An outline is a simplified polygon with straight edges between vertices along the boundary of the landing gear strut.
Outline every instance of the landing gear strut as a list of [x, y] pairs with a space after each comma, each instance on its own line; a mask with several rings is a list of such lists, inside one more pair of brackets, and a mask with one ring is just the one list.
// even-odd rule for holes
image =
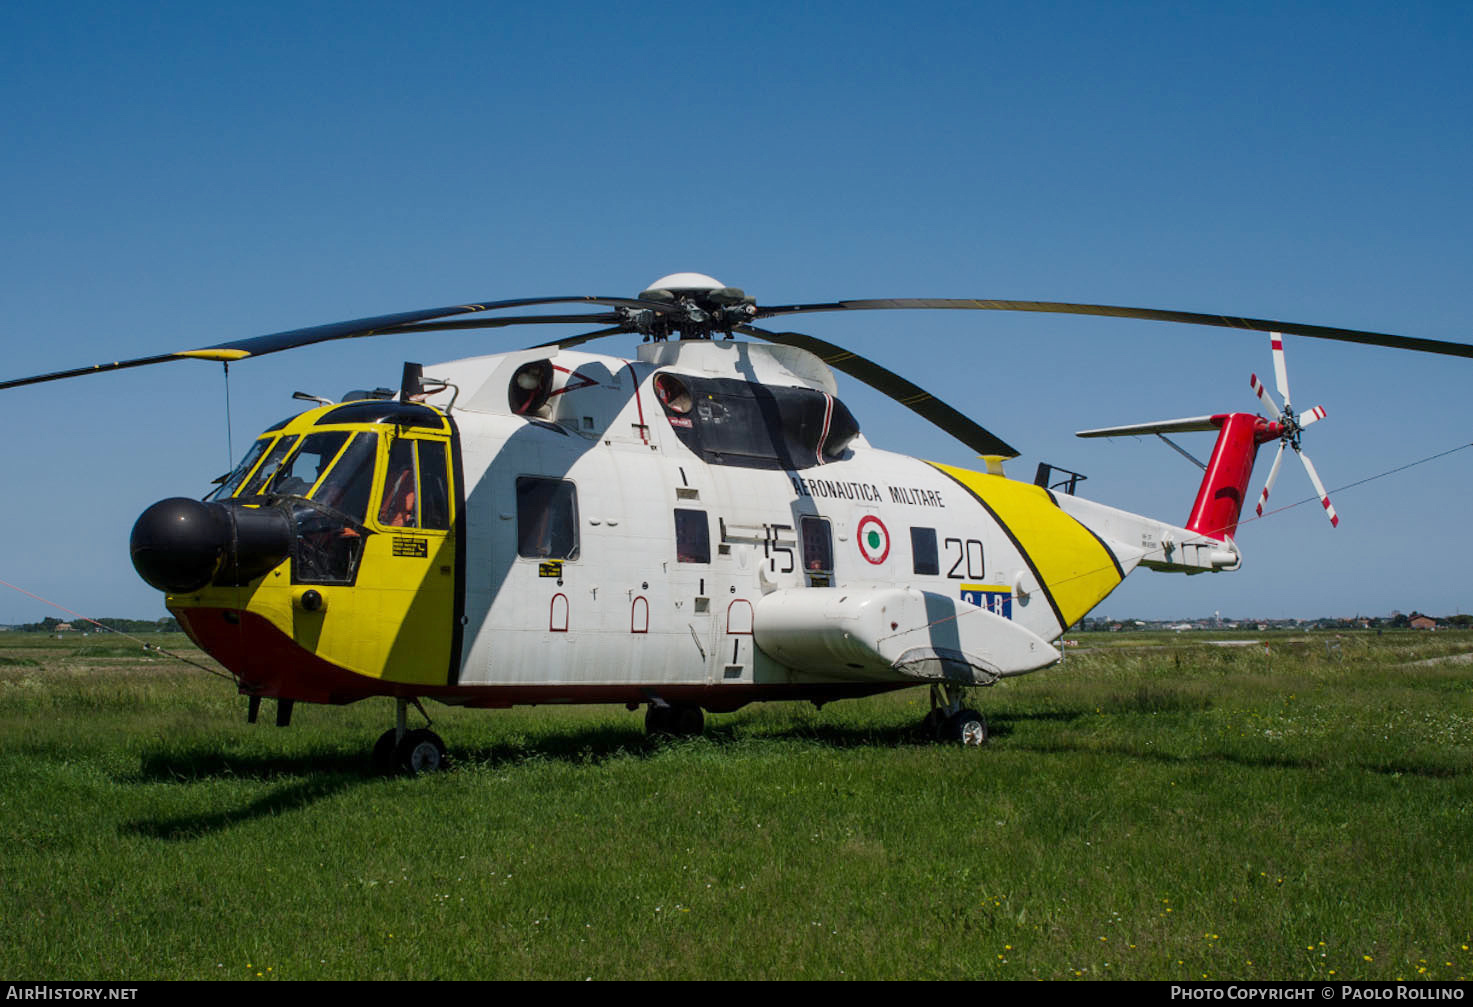
[[407, 705], [412, 702], [429, 724], [430, 719], [417, 699], [399, 697], [397, 701], [396, 726], [380, 736], [373, 748], [372, 761], [374, 770], [382, 775], [398, 772], [410, 775], [434, 772], [448, 768], [448, 759], [443, 741], [433, 732], [427, 729], [407, 730]]
[[930, 692], [931, 710], [922, 721], [921, 730], [927, 737], [959, 743], [965, 746], [980, 746], [987, 741], [989, 734], [986, 720], [979, 712], [961, 705], [965, 697], [965, 687], [954, 683], [932, 684]]
[[646, 733], [652, 736], [672, 736], [676, 737], [697, 736], [703, 732], [704, 724], [704, 715], [700, 706], [678, 705], [670, 705], [658, 700], [652, 700], [647, 709], [645, 720]]

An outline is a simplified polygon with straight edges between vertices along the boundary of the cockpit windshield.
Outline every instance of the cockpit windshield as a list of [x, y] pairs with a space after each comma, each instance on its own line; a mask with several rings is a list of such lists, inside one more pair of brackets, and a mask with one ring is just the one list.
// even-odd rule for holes
[[315, 432], [304, 438], [300, 447], [278, 470], [262, 488], [260, 492], [266, 495], [306, 497], [311, 489], [322, 476], [350, 436], [346, 431]]
[[227, 499], [232, 496], [255, 466], [262, 456], [275, 440], [275, 436], [264, 436], [255, 441], [238, 466], [220, 482], [215, 489], [204, 498], [206, 501]]
[[295, 435], [281, 438], [271, 448], [269, 453], [247, 485], [239, 494], [240, 497], [250, 497], [260, 495], [264, 486], [276, 473], [287, 454], [298, 439]]
[[[318, 430], [304, 435], [285, 435], [270, 430], [257, 439], [240, 464], [206, 499], [225, 500], [232, 498], [250, 507], [276, 507], [287, 512], [294, 542], [291, 554], [293, 583], [350, 584], [355, 580], [366, 537], [372, 534], [365, 526], [376, 481], [380, 439], [379, 431]], [[437, 486], [444, 496], [444, 450], [440, 448]], [[442, 520], [437, 527], [448, 527], [448, 520]]]

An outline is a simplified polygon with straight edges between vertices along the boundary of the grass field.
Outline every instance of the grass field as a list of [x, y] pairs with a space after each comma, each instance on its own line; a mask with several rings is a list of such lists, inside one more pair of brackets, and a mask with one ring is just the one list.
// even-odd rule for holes
[[[1265, 635], [1265, 646], [1211, 647], [1202, 635], [1085, 636], [1063, 666], [973, 694], [995, 732], [986, 748], [966, 750], [922, 742], [914, 728], [927, 705], [924, 689], [829, 706], [767, 705], [709, 719], [706, 738], [653, 744], [642, 736], [642, 717], [617, 707], [471, 712], [429, 705], [456, 767], [434, 778], [377, 778], [367, 772], [367, 750], [393, 717], [389, 700], [342, 708], [298, 707], [291, 729], [244, 724], [244, 702], [227, 683], [117, 639], [0, 636], [0, 977], [9, 979], [610, 978], [1459, 978], [1473, 974], [1473, 672], [1473, 634]], [[198, 658], [182, 636], [154, 639]]]

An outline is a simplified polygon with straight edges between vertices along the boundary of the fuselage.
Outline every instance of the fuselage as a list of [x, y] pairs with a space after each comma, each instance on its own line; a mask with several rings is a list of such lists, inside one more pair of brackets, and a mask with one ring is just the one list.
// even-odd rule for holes
[[225, 559], [208, 584], [168, 595], [168, 605], [194, 639], [235, 673], [247, 693], [338, 704], [373, 695], [426, 696], [478, 706], [555, 702], [688, 702], [723, 711], [763, 698], [828, 699], [917, 684], [927, 676], [980, 684], [1046, 664], [1057, 656], [1048, 645], [1108, 595], [1138, 563], [1189, 571], [1222, 567], [1222, 543], [1002, 476], [938, 465], [871, 446], [835, 395], [833, 377], [818, 359], [792, 348], [704, 341], [646, 344], [637, 360], [545, 349], [426, 367], [444, 387], [418, 403], [372, 400], [313, 409], [264, 434], [217, 502], [236, 510], [286, 510], [294, 532], [288, 556], [267, 553], [263, 571]]

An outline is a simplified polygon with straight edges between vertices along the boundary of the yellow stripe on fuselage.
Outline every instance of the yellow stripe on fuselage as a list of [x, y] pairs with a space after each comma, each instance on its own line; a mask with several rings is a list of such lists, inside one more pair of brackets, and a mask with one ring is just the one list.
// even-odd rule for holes
[[1096, 535], [1058, 507], [1044, 488], [995, 475], [979, 473], [932, 462], [933, 466], [969, 490], [1000, 522], [1026, 556], [1067, 629], [1105, 598], [1123, 579], [1117, 560]]

